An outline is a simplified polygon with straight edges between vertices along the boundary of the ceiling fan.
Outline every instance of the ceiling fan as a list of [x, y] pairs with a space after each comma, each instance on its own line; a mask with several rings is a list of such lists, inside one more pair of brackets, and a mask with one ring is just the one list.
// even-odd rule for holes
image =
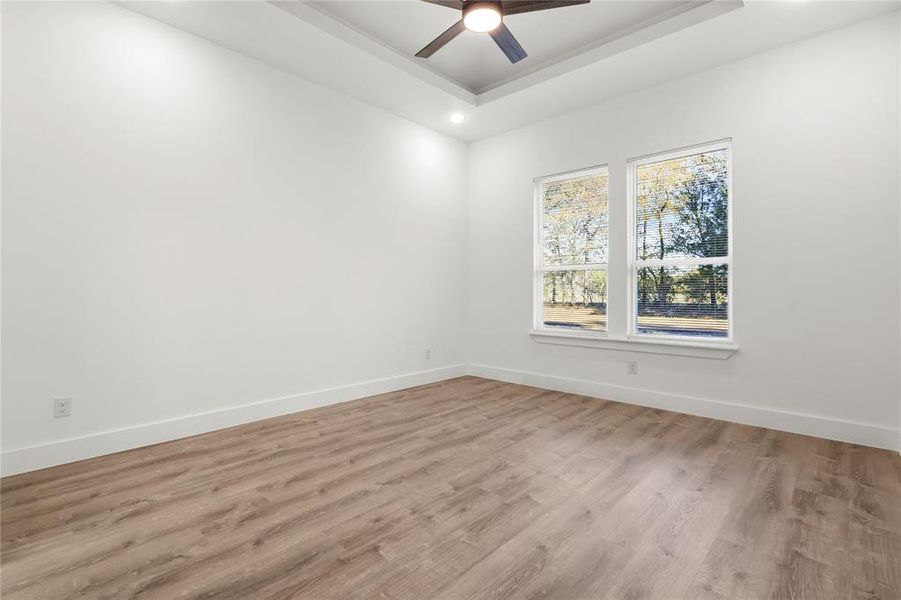
[[564, 7], [588, 3], [591, 0], [422, 0], [430, 3], [461, 11], [462, 18], [414, 55], [421, 58], [429, 57], [465, 30], [489, 33], [500, 48], [511, 62], [515, 63], [527, 56], [526, 52], [503, 22], [505, 16]]

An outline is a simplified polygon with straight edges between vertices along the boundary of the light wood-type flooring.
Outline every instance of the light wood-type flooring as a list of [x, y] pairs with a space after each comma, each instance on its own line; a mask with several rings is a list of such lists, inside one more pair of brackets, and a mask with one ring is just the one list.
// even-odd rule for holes
[[892, 452], [472, 377], [462, 378], [290, 415], [181, 440], [2, 479], [2, 600], [79, 598], [340, 599], [474, 600], [479, 599], [901, 599], [901, 457]]

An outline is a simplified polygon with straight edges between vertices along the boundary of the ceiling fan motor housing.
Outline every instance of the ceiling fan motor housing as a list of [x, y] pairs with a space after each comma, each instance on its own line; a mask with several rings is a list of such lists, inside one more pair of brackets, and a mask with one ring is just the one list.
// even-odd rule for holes
[[466, 0], [463, 4], [463, 13], [464, 17], [469, 11], [479, 8], [490, 8], [495, 10], [499, 13], [502, 13], [502, 3], [498, 0]]
[[512, 64], [527, 57], [527, 53], [504, 23], [503, 16], [559, 8], [587, 3], [592, 0], [510, 0], [505, 3], [499, 0], [422, 0], [428, 3], [440, 5], [450, 9], [462, 11], [462, 18], [455, 23], [414, 55], [420, 58], [428, 58], [466, 30], [489, 34]]

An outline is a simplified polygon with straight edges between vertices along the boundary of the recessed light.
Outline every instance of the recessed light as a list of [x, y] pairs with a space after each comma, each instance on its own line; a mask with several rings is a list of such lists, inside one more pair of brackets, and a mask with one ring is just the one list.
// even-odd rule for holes
[[454, 124], [458, 124], [462, 123], [465, 119], [465, 117], [462, 113], [458, 112], [455, 112], [450, 115], [450, 121]]

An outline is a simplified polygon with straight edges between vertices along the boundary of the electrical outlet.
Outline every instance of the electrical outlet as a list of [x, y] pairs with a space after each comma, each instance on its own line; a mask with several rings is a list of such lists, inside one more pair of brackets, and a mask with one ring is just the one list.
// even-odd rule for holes
[[53, 401], [53, 418], [60, 418], [71, 416], [72, 402], [71, 398], [55, 398]]
[[430, 348], [426, 348], [424, 354], [425, 359], [430, 360], [431, 358], [431, 350]]
[[636, 361], [629, 361], [627, 366], [627, 370], [628, 374], [635, 375], [639, 374], [638, 373], [638, 362]]

